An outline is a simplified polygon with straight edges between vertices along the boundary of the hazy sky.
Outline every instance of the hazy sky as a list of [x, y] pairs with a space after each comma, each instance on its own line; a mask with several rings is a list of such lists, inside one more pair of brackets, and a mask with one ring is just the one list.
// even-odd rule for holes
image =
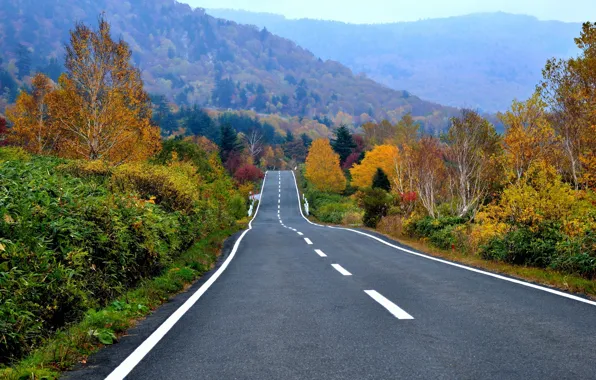
[[444, 17], [480, 12], [502, 11], [512, 13], [530, 14], [542, 19], [568, 21], [596, 21], [596, 0], [368, 0], [364, 1], [346, 0], [192, 0], [178, 0], [194, 7], [242, 9], [246, 10], [281, 14], [290, 18], [310, 18], [342, 21], [356, 23], [374, 23], [398, 21], [413, 21], [418, 19]]

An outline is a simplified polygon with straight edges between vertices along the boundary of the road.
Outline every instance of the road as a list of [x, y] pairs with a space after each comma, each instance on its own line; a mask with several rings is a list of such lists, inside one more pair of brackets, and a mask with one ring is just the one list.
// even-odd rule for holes
[[251, 229], [243, 235], [235, 250], [208, 288], [201, 286], [201, 295], [175, 323], [169, 323], [158, 338], [131, 354], [109, 378], [148, 379], [527, 379], [596, 379], [596, 305], [511, 281], [401, 250], [359, 233], [310, 224], [299, 212], [296, 186], [292, 172], [272, 172], [267, 174], [259, 207]]

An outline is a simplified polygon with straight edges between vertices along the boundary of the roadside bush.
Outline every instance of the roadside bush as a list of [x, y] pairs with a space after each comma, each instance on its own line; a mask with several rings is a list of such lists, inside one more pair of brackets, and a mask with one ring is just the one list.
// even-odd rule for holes
[[550, 266], [552, 260], [557, 254], [557, 245], [567, 237], [561, 232], [560, 224], [552, 222], [543, 222], [535, 232], [526, 226], [513, 229], [502, 237], [493, 238], [482, 248], [481, 255], [484, 259], [503, 261], [511, 264], [524, 265], [530, 265], [544, 268]]
[[0, 150], [0, 163], [6, 161], [27, 161], [31, 159], [30, 154], [20, 147], [2, 147]]
[[149, 200], [171, 211], [177, 211], [189, 213], [196, 207], [200, 199], [200, 178], [196, 173], [196, 169], [190, 163], [179, 163], [169, 166], [155, 165], [141, 162], [122, 165], [115, 169], [111, 180], [113, 185], [118, 191], [137, 194], [145, 200]]
[[391, 196], [385, 191], [379, 188], [371, 189], [369, 188], [360, 193], [359, 198], [359, 204], [364, 210], [363, 222], [365, 226], [375, 229], [382, 217], [386, 216], [392, 202]]
[[[145, 279], [155, 276], [196, 241], [213, 231], [230, 227], [244, 206], [244, 200], [232, 190], [230, 177], [215, 178], [209, 185], [202, 183], [195, 167], [189, 162], [173, 162], [168, 166], [142, 163], [128, 164], [110, 170], [92, 162], [76, 162], [46, 157], [32, 157], [30, 161], [18, 160], [0, 163], [0, 274], [0, 364], [23, 356], [44, 338], [69, 323], [80, 320], [87, 310], [100, 307]], [[0, 148], [0, 157], [22, 157], [21, 153], [11, 148]]]

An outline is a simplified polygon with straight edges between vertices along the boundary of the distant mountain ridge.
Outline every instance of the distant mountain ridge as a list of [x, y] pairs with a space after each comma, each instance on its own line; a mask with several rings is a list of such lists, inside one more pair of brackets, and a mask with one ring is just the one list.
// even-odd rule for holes
[[[4, 68], [15, 73], [15, 67], [27, 66], [18, 64], [18, 51], [29, 51], [38, 63], [53, 57], [61, 61], [64, 43], [68, 41], [68, 32], [78, 20], [95, 27], [99, 13], [103, 12], [112, 26], [113, 36], [123, 36], [133, 51], [133, 58], [142, 70], [146, 86], [151, 93], [164, 94], [179, 104], [198, 104], [209, 107], [240, 109], [253, 109], [257, 112], [313, 117], [319, 115], [327, 115], [347, 120], [364, 121], [371, 118], [396, 120], [409, 111], [430, 131], [437, 133], [447, 125], [449, 117], [457, 114], [458, 110], [422, 100], [406, 91], [396, 91], [363, 76], [353, 74], [350, 69], [335, 61], [321, 59], [289, 40], [276, 36], [265, 30], [208, 16], [203, 9], [195, 9], [172, 0], [47, 0], [43, 2], [32, 0], [3, 0], [0, 12], [0, 56], [4, 56]], [[16, 73], [23, 78], [30, 73]]]
[[547, 59], [553, 57], [568, 57], [576, 53], [573, 38], [579, 35], [581, 24], [539, 20], [534, 17], [501, 13], [482, 13], [448, 18], [372, 25], [305, 19], [288, 19], [279, 15], [232, 10], [208, 9], [208, 13], [214, 16], [263, 27], [276, 34], [291, 39], [324, 59], [338, 60], [357, 73], [363, 72], [369, 77], [390, 87], [400, 90], [405, 89], [425, 99], [452, 106], [474, 108], [492, 112], [505, 110], [514, 98], [524, 99], [530, 96], [541, 76], [541, 71]]

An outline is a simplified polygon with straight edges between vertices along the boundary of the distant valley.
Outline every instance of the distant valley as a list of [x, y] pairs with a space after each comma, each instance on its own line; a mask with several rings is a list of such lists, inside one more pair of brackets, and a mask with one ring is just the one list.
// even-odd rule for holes
[[294, 41], [323, 59], [336, 60], [346, 65], [356, 73], [362, 73], [379, 82], [398, 90], [406, 90], [423, 98], [449, 106], [475, 108], [490, 112], [507, 110], [514, 98], [527, 99], [532, 93], [541, 76], [541, 71], [547, 59], [554, 57], [566, 58], [577, 54], [573, 40], [579, 33], [582, 25], [555, 21], [541, 21], [533, 17], [500, 13], [473, 14], [467, 16], [378, 25], [356, 25], [339, 22], [305, 19], [293, 20], [272, 14], [210, 9], [209, 14], [247, 24], [252, 24]]

